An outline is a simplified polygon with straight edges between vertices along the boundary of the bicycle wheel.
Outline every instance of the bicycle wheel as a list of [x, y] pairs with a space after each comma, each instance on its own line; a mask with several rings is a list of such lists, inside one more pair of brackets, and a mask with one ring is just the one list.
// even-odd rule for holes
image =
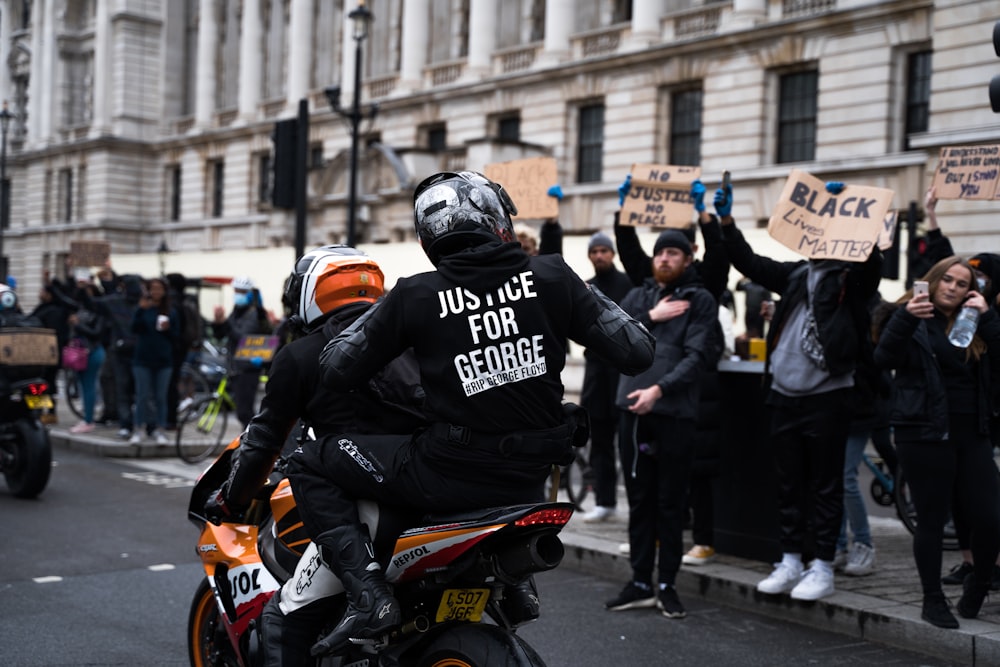
[[207, 378], [194, 365], [184, 362], [178, 373], [177, 385], [178, 405], [177, 413], [179, 418], [183, 414], [187, 414], [187, 408], [204, 400], [211, 398], [213, 392], [213, 388]]
[[[917, 515], [907, 483], [901, 469], [897, 471], [894, 483], [894, 492], [897, 514], [904, 525], [911, 534], [915, 532], [917, 525]], [[949, 520], [945, 527], [942, 544], [942, 549], [951, 551], [960, 549], [953, 521]]]
[[[70, 409], [77, 418], [84, 419], [84, 408], [82, 390], [80, 380], [79, 373], [70, 369], [62, 369], [62, 382], [61, 390]], [[103, 399], [101, 395], [99, 380], [95, 388], [95, 396], [94, 415], [95, 419], [100, 417], [104, 412]]]
[[176, 446], [178, 457], [189, 463], [199, 463], [221, 449], [225, 437], [228, 414], [221, 397], [212, 397], [200, 401], [191, 405], [179, 415], [176, 436]]
[[563, 483], [570, 501], [580, 509], [591, 489], [592, 484], [590, 472], [585, 450], [578, 449], [574, 460], [570, 465], [563, 468]]

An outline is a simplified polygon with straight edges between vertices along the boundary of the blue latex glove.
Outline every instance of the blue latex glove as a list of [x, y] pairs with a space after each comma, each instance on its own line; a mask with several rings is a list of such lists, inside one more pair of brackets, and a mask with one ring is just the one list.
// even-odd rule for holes
[[555, 198], [559, 201], [562, 201], [564, 195], [560, 185], [557, 184], [550, 187], [547, 191], [547, 195]]
[[720, 218], [731, 215], [733, 201], [732, 188], [731, 184], [716, 190], [713, 203], [717, 214]]
[[837, 195], [841, 193], [845, 187], [845, 183], [841, 182], [833, 181], [829, 181], [831, 182], [826, 182], [825, 187], [827, 191], [832, 194]]
[[700, 213], [705, 211], [706, 207], [704, 201], [704, 197], [706, 189], [703, 183], [699, 180], [695, 180], [691, 185], [690, 194], [695, 210]]
[[259, 357], [252, 357], [250, 360], [251, 365], [257, 369], [261, 368], [263, 365], [263, 359]]
[[631, 186], [631, 174], [628, 174], [625, 179], [622, 183], [618, 188], [619, 196], [619, 207], [623, 206], [625, 197], [627, 196], [630, 190]]

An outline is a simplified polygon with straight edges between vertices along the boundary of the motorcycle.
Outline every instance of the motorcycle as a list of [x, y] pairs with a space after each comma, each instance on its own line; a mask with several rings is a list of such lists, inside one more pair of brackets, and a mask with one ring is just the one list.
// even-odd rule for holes
[[[353, 640], [346, 654], [318, 657], [316, 664], [336, 667], [411, 665], [418, 667], [545, 667], [540, 655], [515, 632], [520, 623], [503, 603], [505, 593], [535, 573], [556, 568], [565, 552], [558, 535], [575, 511], [572, 503], [548, 502], [503, 507], [431, 517], [397, 532], [385, 573], [403, 612], [402, 626], [376, 640]], [[241, 520], [214, 525], [201, 515], [206, 501], [228, 475], [231, 455], [240, 442], [237, 437], [198, 480], [190, 498], [189, 517], [201, 531], [197, 549], [206, 573], [194, 596], [188, 620], [189, 657], [193, 667], [260, 665], [260, 617], [265, 604], [295, 572], [295, 567], [309, 543], [287, 479], [281, 473], [281, 460]], [[323, 634], [334, 628], [346, 606], [346, 596], [341, 593], [342, 604]]]
[[20, 498], [33, 498], [40, 494], [47, 485], [51, 470], [52, 452], [48, 432], [40, 420], [42, 410], [52, 410], [54, 405], [48, 382], [40, 377], [49, 368], [58, 364], [59, 356], [55, 331], [36, 327], [36, 321], [16, 314], [5, 313], [0, 319], [0, 469], [12, 494]]

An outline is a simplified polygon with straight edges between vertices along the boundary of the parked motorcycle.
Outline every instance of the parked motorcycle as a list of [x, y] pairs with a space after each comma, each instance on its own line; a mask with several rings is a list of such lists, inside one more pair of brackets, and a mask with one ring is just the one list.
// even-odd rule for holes
[[[355, 643], [347, 654], [320, 658], [316, 664], [337, 667], [411, 665], [418, 667], [545, 667], [542, 658], [516, 633], [517, 621], [510, 618], [503, 604], [504, 591], [524, 581], [531, 574], [556, 568], [565, 553], [558, 535], [575, 510], [571, 503], [551, 502], [494, 508], [430, 518], [399, 533], [385, 572], [403, 611], [402, 626], [377, 640]], [[240, 522], [211, 523], [201, 515], [206, 500], [228, 475], [232, 451], [240, 443], [237, 437], [195, 484], [189, 507], [189, 517], [201, 531], [197, 549], [207, 574], [194, 595], [188, 622], [189, 655], [192, 666], [260, 664], [259, 619], [265, 604], [294, 572], [297, 562], [309, 543], [287, 480], [279, 471], [272, 475]], [[340, 620], [335, 613], [325, 634]]]
[[[47, 484], [51, 470], [52, 455], [48, 432], [40, 419], [42, 410], [52, 410], [54, 405], [48, 382], [41, 377], [49, 369], [58, 364], [59, 356], [55, 331], [37, 327], [37, 320], [6, 312], [0, 318], [0, 469], [12, 494], [20, 498], [33, 498], [40, 494]], [[9, 296], [14, 293], [7, 289], [3, 294]]]

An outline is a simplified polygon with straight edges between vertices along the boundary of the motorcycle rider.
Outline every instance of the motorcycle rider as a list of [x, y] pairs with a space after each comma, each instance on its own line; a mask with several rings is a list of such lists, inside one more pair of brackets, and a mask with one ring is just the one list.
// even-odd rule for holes
[[0, 283], [0, 326], [5, 327], [42, 327], [43, 325], [40, 319], [32, 315], [27, 315], [22, 312], [16, 292], [8, 285], [4, 283]]
[[517, 241], [511, 219], [517, 209], [501, 186], [474, 172], [443, 172], [425, 179], [415, 189], [415, 229], [422, 248], [437, 270], [398, 280], [393, 290], [326, 346], [320, 358], [323, 384], [344, 391], [360, 385], [395, 356], [412, 347], [419, 364], [431, 427], [412, 433], [384, 437], [349, 433], [319, 439], [313, 446], [298, 448], [289, 461], [288, 471], [306, 530], [319, 548], [322, 562], [343, 581], [350, 606], [339, 624], [313, 647], [313, 655], [336, 652], [352, 638], [375, 639], [401, 622], [401, 610], [385, 579], [384, 570], [358, 514], [357, 500], [366, 499], [427, 512], [541, 501], [551, 465], [571, 462], [574, 443], [586, 441], [585, 413], [562, 406], [563, 387], [560, 375], [565, 363], [567, 337], [599, 353], [622, 372], [632, 375], [650, 366], [654, 342], [647, 330], [577, 276], [559, 255], [528, 256]]
[[[234, 451], [228, 479], [212, 496], [205, 507], [206, 517], [217, 521], [243, 512], [266, 481], [290, 433], [300, 419], [319, 437], [348, 430], [369, 433], [415, 429], [424, 423], [421, 407], [424, 398], [415, 362], [409, 354], [392, 361], [364, 387], [351, 393], [328, 389], [320, 384], [318, 358], [325, 344], [367, 310], [384, 291], [384, 276], [378, 264], [366, 254], [350, 246], [332, 245], [314, 249], [299, 258], [285, 283], [282, 301], [290, 313], [289, 324], [299, 337], [281, 348], [273, 359], [260, 408], [241, 437], [240, 446]], [[262, 613], [264, 665], [289, 665], [309, 662], [309, 648], [336, 605], [330, 598], [341, 590], [316, 583], [309, 587], [309, 597], [294, 594], [296, 575], [283, 590], [275, 594]], [[296, 574], [311, 560], [307, 550]]]

